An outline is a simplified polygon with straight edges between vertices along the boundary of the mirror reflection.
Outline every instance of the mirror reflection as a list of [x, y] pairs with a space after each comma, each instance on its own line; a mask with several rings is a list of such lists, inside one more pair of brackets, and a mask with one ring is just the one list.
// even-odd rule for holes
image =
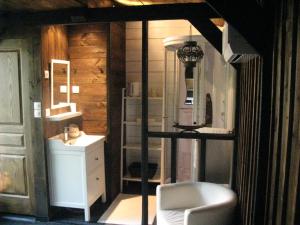
[[70, 105], [70, 61], [52, 59], [51, 62], [51, 108], [53, 109], [68, 106]]

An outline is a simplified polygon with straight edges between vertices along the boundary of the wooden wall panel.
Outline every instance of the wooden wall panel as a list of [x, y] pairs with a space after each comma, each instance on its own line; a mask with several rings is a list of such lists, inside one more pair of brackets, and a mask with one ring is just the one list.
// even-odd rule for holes
[[[46, 70], [50, 71], [50, 63], [51, 59], [69, 60], [68, 53], [68, 49], [67, 30], [65, 26], [61, 25], [56, 25], [54, 26], [46, 26], [42, 27], [41, 34], [41, 41], [42, 63], [42, 71]], [[43, 79], [43, 115], [45, 115], [45, 109], [50, 108], [51, 104], [51, 94], [50, 90], [51, 83], [50, 85], [51, 79]], [[64, 108], [57, 110], [51, 110], [51, 116], [61, 112], [66, 112], [70, 109], [66, 108]]]
[[267, 200], [267, 217], [268, 225], [279, 225], [283, 224], [288, 225], [294, 225], [299, 214], [299, 208], [297, 208], [297, 191], [299, 190], [300, 140], [299, 122], [300, 106], [299, 102], [300, 96], [300, 32], [300, 3], [296, 0], [290, 0], [286, 1], [281, 1], [277, 6], [277, 14], [275, 28], [275, 35], [273, 64], [274, 78], [274, 93], [276, 97], [273, 102], [274, 108], [272, 115], [273, 120], [271, 125], [272, 135], [272, 141], [270, 147], [272, 160], [270, 163], [270, 168], [268, 184], [268, 192], [270, 196]]
[[[69, 59], [71, 67], [71, 86], [75, 85], [79, 86], [80, 90], [79, 94], [71, 93], [71, 102], [77, 103], [77, 110], [83, 112], [83, 116], [62, 122], [46, 122], [45, 131], [45, 137], [49, 137], [62, 132], [64, 127], [71, 123], [76, 123], [80, 125], [80, 128], [88, 134], [102, 134], [107, 135], [107, 143], [105, 149], [107, 188], [108, 200], [113, 200], [115, 196], [119, 193], [120, 181], [120, 147], [122, 88], [125, 87], [125, 23], [97, 23], [99, 24], [81, 25], [64, 27], [60, 26], [52, 28], [48, 27], [44, 27], [42, 32], [43, 54], [43, 69], [48, 68], [48, 63], [51, 58], [64, 59]], [[50, 96], [49, 81], [44, 79], [44, 108], [50, 107]], [[61, 46], [61, 50], [54, 51], [57, 46]], [[60, 35], [56, 35], [52, 33], [60, 33]], [[64, 38], [53, 38], [58, 36]]]
[[[41, 41], [42, 63], [42, 72], [46, 70], [50, 70], [50, 63], [51, 59], [69, 60], [68, 45], [68, 36], [67, 27], [62, 25], [57, 25], [53, 26], [46, 26], [42, 27], [41, 32]], [[47, 138], [63, 132], [65, 126], [71, 123], [77, 123], [82, 129], [82, 120], [80, 116], [76, 118], [72, 119], [61, 122], [51, 122], [46, 119], [44, 121], [44, 137]], [[42, 79], [43, 87], [43, 108], [42, 112], [45, 117], [45, 109], [51, 107], [51, 98], [50, 79]], [[71, 111], [69, 107], [51, 110], [51, 116], [59, 113]]]
[[261, 71], [262, 63], [262, 59], [258, 57], [251, 60], [246, 64], [242, 64], [240, 71], [240, 86], [239, 84], [240, 92], [240, 108], [238, 141], [237, 172], [237, 191], [239, 198], [239, 207], [241, 224], [254, 224], [255, 199], [257, 180], [257, 167], [259, 148], [260, 122], [261, 98], [260, 89], [261, 91], [262, 75]]
[[241, 65], [240, 70], [240, 95], [239, 128], [238, 137], [236, 190], [239, 198], [239, 204], [238, 208], [239, 220], [236, 224], [249, 225], [299, 225], [299, 195], [300, 135], [300, 31], [300, 4], [298, 0], [277, 1], [274, 8], [276, 12], [274, 24], [274, 37], [269, 40], [273, 45], [271, 50], [266, 48], [263, 58], [257, 58]]
[[43, 26], [42, 29], [42, 61], [43, 69], [48, 69], [49, 64], [51, 59], [57, 59], [68, 60], [68, 44], [67, 33], [67, 29], [65, 26], [61, 25], [54, 25], [52, 26]]
[[83, 112], [83, 130], [89, 134], [106, 134], [107, 130], [107, 49], [108, 23], [98, 23], [100, 24], [81, 25], [68, 27], [68, 38], [69, 52], [71, 67], [71, 85], [77, 85], [80, 89], [80, 94], [71, 94], [71, 102], [75, 102], [79, 111]]

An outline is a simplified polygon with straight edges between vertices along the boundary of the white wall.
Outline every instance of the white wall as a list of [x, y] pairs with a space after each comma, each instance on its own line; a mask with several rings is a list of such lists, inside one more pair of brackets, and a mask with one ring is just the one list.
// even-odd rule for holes
[[[212, 127], [219, 128], [226, 128], [232, 130], [234, 121], [235, 97], [235, 71], [233, 67], [225, 62], [222, 55], [221, 55], [207, 42], [205, 49], [205, 75], [206, 79], [205, 86], [205, 93], [202, 94], [210, 93], [212, 100], [213, 116]], [[231, 164], [233, 145], [233, 141], [223, 141], [211, 140], [207, 142], [206, 177], [207, 181], [219, 183], [229, 183], [230, 181]]]
[[[164, 68], [164, 61], [165, 49], [163, 43], [163, 39], [170, 36], [179, 35], [188, 35], [190, 31], [190, 23], [185, 20], [165, 20], [163, 21], [149, 21], [149, 53], [148, 57], [149, 76], [149, 87], [159, 88], [159, 93], [162, 94], [162, 87]], [[126, 25], [126, 78], [127, 82], [137, 81], [141, 80], [141, 53], [142, 39], [141, 41], [142, 33], [142, 22], [127, 22]], [[192, 34], [200, 34], [194, 27], [192, 30]]]

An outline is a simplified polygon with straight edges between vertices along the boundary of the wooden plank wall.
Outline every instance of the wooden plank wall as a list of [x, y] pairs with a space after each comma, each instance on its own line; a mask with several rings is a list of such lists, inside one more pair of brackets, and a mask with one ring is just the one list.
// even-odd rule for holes
[[[275, 5], [275, 15], [273, 51], [265, 53], [264, 59], [257, 58], [241, 65], [240, 70], [240, 81], [239, 85], [240, 91], [240, 102], [237, 164], [236, 190], [239, 198], [238, 212], [239, 219], [236, 224], [247, 225], [298, 225], [300, 218], [299, 198], [300, 132], [300, 14], [300, 3], [296, 0], [281, 1]], [[272, 64], [268, 65], [267, 58], [273, 57]], [[270, 94], [271, 98], [265, 98], [265, 93]], [[265, 105], [270, 106], [270, 111], [266, 110]]]
[[[41, 34], [41, 41], [42, 63], [42, 71], [47, 70], [51, 71], [49, 67], [51, 59], [55, 59], [68, 60], [68, 46], [67, 31], [65, 26], [61, 25], [57, 25], [53, 26], [46, 26], [42, 27]], [[43, 100], [44, 108], [50, 108], [51, 101], [50, 88], [50, 79], [43, 79]]]
[[[42, 60], [43, 70], [48, 69], [49, 63], [52, 58], [59, 59], [70, 60], [71, 74], [71, 85], [79, 86], [80, 91], [79, 94], [71, 93], [71, 102], [77, 103], [77, 110], [83, 112], [83, 116], [61, 122], [50, 122], [45, 119], [44, 133], [44, 137], [47, 138], [62, 132], [64, 127], [71, 123], [79, 124], [80, 128], [88, 134], [102, 134], [107, 135], [107, 145], [105, 149], [107, 186], [109, 191], [108, 198], [112, 199], [119, 193], [120, 181], [120, 145], [122, 88], [125, 87], [125, 23], [99, 23], [95, 24], [70, 26], [50, 26], [42, 28], [42, 51], [43, 55]], [[50, 108], [50, 80], [43, 79], [43, 109]], [[69, 108], [58, 111], [50, 111], [53, 115], [60, 112], [69, 111]]]
[[[53, 26], [46, 26], [42, 27], [41, 32], [41, 47], [42, 73], [46, 70], [50, 71], [50, 63], [51, 59], [69, 60], [68, 47], [67, 28], [62, 25], [57, 25]], [[72, 119], [61, 122], [51, 122], [46, 119], [44, 121], [44, 137], [47, 138], [55, 135], [62, 132], [65, 126], [68, 126], [69, 123], [77, 123], [81, 128], [81, 117], [76, 118]], [[50, 90], [51, 80], [49, 79], [44, 79], [42, 75], [42, 84], [43, 88], [42, 90], [43, 94], [43, 98], [42, 103], [43, 103], [43, 107], [42, 113], [45, 118], [45, 109], [51, 108], [51, 88]], [[60, 109], [50, 110], [52, 115], [58, 114], [58, 113], [70, 111], [69, 107], [65, 107]]]
[[240, 224], [253, 224], [254, 216], [255, 194], [257, 171], [258, 151], [259, 147], [260, 127], [261, 92], [262, 76], [262, 59], [258, 56], [257, 58], [250, 60], [249, 63], [242, 64], [239, 75], [240, 82], [239, 86], [240, 90], [240, 97], [239, 95], [240, 103], [238, 145], [238, 150], [236, 174], [237, 174], [236, 181], [236, 189], [239, 199], [239, 204], [238, 208], [240, 215]]
[[71, 85], [78, 85], [80, 89], [80, 94], [71, 94], [71, 102], [75, 102], [77, 105], [77, 110], [82, 112], [83, 116], [83, 130], [89, 134], [106, 134], [107, 130], [107, 40], [109, 24], [107, 23], [97, 23], [99, 24], [80, 25], [68, 27], [68, 37], [69, 55], [71, 67]]
[[273, 108], [272, 113], [270, 155], [271, 158], [269, 166], [267, 193], [269, 193], [266, 204], [266, 217], [267, 225], [282, 225], [280, 224], [290, 225], [299, 224], [300, 211], [299, 204], [299, 185], [300, 145], [300, 71], [300, 4], [298, 0], [289, 0], [285, 1], [281, 0], [277, 6], [275, 30], [273, 66]]

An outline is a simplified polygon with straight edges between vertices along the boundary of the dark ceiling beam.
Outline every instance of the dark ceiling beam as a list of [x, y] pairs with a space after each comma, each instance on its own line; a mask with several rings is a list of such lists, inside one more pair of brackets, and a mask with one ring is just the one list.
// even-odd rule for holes
[[6, 23], [4, 22], [7, 22], [3, 19], [1, 19], [2, 15], [4, 18], [4, 15], [0, 13], [0, 39], [3, 32], [4, 34], [4, 32], [7, 27]]
[[66, 9], [51, 11], [19, 13], [12, 13], [6, 18], [9, 26], [20, 25], [39, 25], [62, 24], [76, 24], [85, 23], [102, 22], [125, 21], [155, 20], [178, 19], [187, 19], [191, 15], [199, 15], [197, 19], [205, 19], [219, 17], [206, 3], [191, 3], [189, 4], [170, 4], [158, 5], [136, 6], [117, 7], [101, 8], [80, 8]]
[[0, 27], [8, 26], [7, 25], [7, 17], [8, 13], [5, 11], [1, 11], [0, 9]]
[[75, 0], [75, 1], [84, 6], [87, 6], [88, 2], [88, 0]]
[[239, 32], [254, 48], [258, 53], [262, 54], [265, 45], [264, 41], [265, 33], [268, 30], [266, 20], [268, 19], [263, 9], [257, 2], [258, 1], [250, 0], [239, 1], [233, 0], [207, 0], [206, 2], [219, 16], [223, 18]]
[[109, 7], [113, 7], [118, 5], [120, 4], [116, 3], [112, 0], [86, 0], [87, 2], [87, 7], [90, 8], [98, 8]]
[[189, 21], [210, 43], [221, 55], [222, 53], [222, 33], [213, 22], [209, 19], [199, 19], [196, 17], [192, 17], [188, 19], [190, 20]]

